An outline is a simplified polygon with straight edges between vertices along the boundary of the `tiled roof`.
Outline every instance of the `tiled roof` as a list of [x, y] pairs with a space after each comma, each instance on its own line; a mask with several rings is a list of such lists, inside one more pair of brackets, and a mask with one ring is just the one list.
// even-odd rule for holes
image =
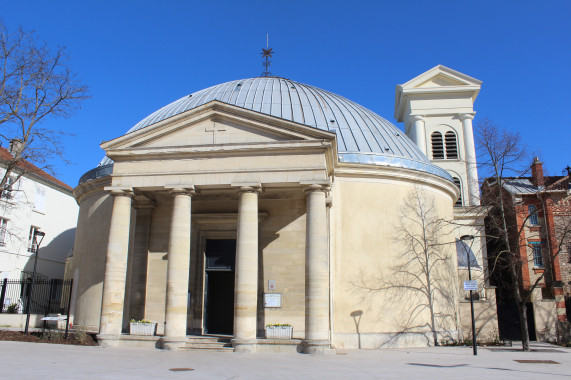
[[[73, 191], [73, 188], [44, 171], [33, 164], [27, 161], [23, 160], [18, 163], [17, 167], [28, 173], [38, 176], [45, 180], [63, 188], [70, 191]], [[0, 146], [0, 162], [5, 161], [11, 160], [12, 156], [8, 150]]]

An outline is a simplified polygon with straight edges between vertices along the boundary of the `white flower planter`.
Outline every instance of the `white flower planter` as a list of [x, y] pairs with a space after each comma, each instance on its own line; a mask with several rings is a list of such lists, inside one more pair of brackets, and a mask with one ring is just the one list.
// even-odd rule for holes
[[266, 326], [266, 331], [265, 329], [267, 339], [290, 339], [292, 338], [293, 328], [292, 326]]
[[131, 322], [130, 325], [130, 334], [133, 335], [144, 335], [151, 336], [155, 334], [157, 323], [147, 323]]

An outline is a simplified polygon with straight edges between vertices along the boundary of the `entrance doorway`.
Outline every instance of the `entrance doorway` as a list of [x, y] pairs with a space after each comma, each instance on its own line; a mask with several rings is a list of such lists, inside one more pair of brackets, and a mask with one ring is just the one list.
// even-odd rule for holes
[[205, 261], [204, 334], [233, 335], [234, 299], [235, 269], [236, 239], [206, 239]]

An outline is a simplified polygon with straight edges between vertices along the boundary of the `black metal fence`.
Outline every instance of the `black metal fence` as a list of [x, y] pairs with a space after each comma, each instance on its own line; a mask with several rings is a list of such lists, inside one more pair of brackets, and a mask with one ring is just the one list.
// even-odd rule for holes
[[36, 314], [43, 314], [45, 315], [54, 313], [67, 314], [71, 297], [72, 283], [73, 280], [49, 279], [37, 279], [36, 277], [32, 290], [32, 285], [31, 277], [27, 279], [19, 280], [5, 279], [0, 281], [0, 313], [13, 313], [24, 314], [28, 312], [26, 309], [29, 297], [30, 299], [30, 312]]

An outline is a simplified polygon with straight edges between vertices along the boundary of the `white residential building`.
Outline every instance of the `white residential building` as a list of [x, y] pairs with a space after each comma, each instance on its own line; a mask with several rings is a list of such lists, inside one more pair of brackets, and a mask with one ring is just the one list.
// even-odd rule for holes
[[[74, 242], [78, 211], [78, 206], [72, 195], [71, 187], [28, 162], [24, 161], [20, 163], [17, 169], [10, 177], [13, 182], [19, 173], [23, 173], [22, 177], [13, 184], [11, 191], [3, 191], [0, 197], [0, 278], [18, 279], [33, 271], [34, 260], [33, 233], [36, 228], [46, 233], [41, 245], [38, 257], [37, 270], [38, 275], [54, 278], [63, 278], [65, 265], [65, 259], [71, 252]], [[11, 158], [10, 152], [4, 148], [0, 148], [0, 179], [5, 175], [5, 162]]]

